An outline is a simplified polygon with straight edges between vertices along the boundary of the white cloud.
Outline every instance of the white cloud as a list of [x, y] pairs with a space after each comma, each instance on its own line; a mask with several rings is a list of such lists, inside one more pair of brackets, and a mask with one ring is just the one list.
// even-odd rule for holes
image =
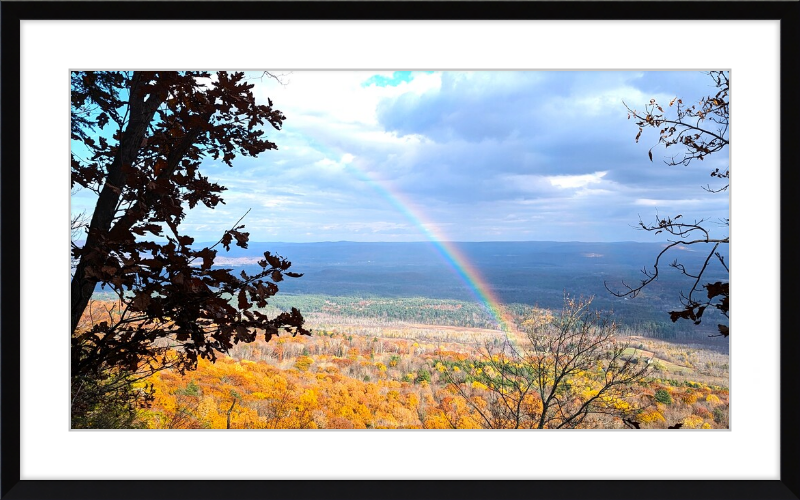
[[[268, 138], [278, 144], [278, 150], [267, 152], [255, 159], [239, 157], [233, 170], [208, 164], [207, 174], [232, 190], [224, 192], [226, 214], [239, 214], [253, 207], [248, 228], [253, 228], [254, 241], [267, 232], [285, 241], [310, 239], [308, 233], [333, 240], [366, 238], [425, 239], [422, 231], [407, 215], [410, 206], [426, 220], [428, 232], [439, 232], [455, 239], [585, 239], [593, 236], [583, 226], [589, 224], [603, 239], [631, 239], [630, 223], [637, 218], [636, 206], [665, 210], [708, 210], [713, 218], [726, 215], [729, 201], [723, 195], [707, 201], [699, 190], [709, 174], [702, 168], [676, 170], [647, 162], [647, 145], [635, 144], [636, 126], [627, 119], [622, 99], [636, 107], [654, 98], [671, 100], [661, 89], [690, 90], [697, 95], [707, 91], [707, 83], [684, 73], [578, 72], [525, 72], [415, 73], [409, 82], [389, 71], [296, 71], [285, 77], [285, 86], [267, 78], [256, 82], [256, 98], [263, 103], [268, 96], [287, 117], [282, 131], [267, 130]], [[393, 80], [387, 85], [362, 85], [376, 73]], [[398, 202], [389, 201], [386, 193], [396, 193]], [[270, 219], [258, 228], [252, 221]]]
[[416, 74], [413, 80], [394, 86], [379, 86], [373, 85], [364, 88], [361, 84], [377, 73], [373, 71], [299, 71], [287, 74], [284, 86], [271, 79], [256, 81], [255, 93], [257, 98], [263, 101], [268, 97], [272, 99], [275, 107], [285, 112], [287, 116], [286, 126], [303, 125], [307, 120], [322, 119], [332, 125], [354, 123], [358, 124], [377, 125], [376, 107], [379, 101], [385, 98], [409, 93], [420, 94], [439, 87], [441, 83], [440, 74]]
[[653, 199], [641, 198], [635, 200], [634, 204], [642, 206], [663, 207], [671, 206], [692, 207], [707, 203], [707, 201], [696, 199]]
[[338, 165], [338, 162], [335, 161], [328, 158], [323, 159], [315, 162], [314, 164], [315, 166], [324, 167], [330, 167]]
[[577, 188], [584, 187], [590, 184], [600, 183], [602, 179], [608, 173], [605, 171], [590, 174], [580, 175], [549, 176], [547, 179], [552, 185], [562, 189], [571, 188]]

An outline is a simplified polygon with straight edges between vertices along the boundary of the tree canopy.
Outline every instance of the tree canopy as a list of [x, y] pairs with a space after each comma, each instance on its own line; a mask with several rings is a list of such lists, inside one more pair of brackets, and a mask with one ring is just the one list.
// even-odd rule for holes
[[[220, 160], [230, 167], [238, 156], [255, 156], [278, 147], [266, 138], [265, 126], [279, 130], [285, 117], [270, 101], [258, 105], [244, 73], [191, 71], [179, 72], [86, 72], [71, 73], [71, 188], [89, 190], [98, 195], [94, 211], [84, 223], [73, 221], [73, 231], [86, 238], [83, 242], [72, 240], [72, 257], [75, 264], [71, 284], [72, 377], [112, 368], [152, 371], [168, 365], [183, 370], [196, 368], [198, 357], [213, 360], [239, 342], [252, 342], [260, 334], [267, 340], [283, 331], [296, 335], [306, 334], [301, 313], [296, 308], [271, 318], [259, 311], [276, 292], [283, 278], [302, 276], [289, 270], [292, 262], [266, 251], [256, 274], [240, 273], [213, 265], [218, 252], [234, 244], [246, 249], [249, 235], [238, 221], [220, 235], [218, 243], [198, 249], [192, 237], [182, 233], [180, 226], [188, 210], [201, 205], [212, 209], [224, 202], [221, 193], [226, 189], [200, 173], [204, 159]], [[97, 312], [89, 304], [98, 285], [113, 291], [118, 299], [116, 307]]]

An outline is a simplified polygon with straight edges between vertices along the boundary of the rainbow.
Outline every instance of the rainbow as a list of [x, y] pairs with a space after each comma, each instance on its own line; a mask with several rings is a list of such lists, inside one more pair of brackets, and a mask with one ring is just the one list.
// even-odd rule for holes
[[443, 231], [434, 229], [438, 226], [433, 221], [426, 219], [422, 211], [416, 207], [412, 200], [398, 190], [393, 188], [388, 182], [379, 180], [365, 168], [357, 165], [357, 159], [353, 158], [345, 163], [345, 168], [354, 173], [356, 177], [367, 183], [372, 189], [393, 206], [421, 231], [424, 236], [428, 239], [443, 260], [466, 285], [478, 302], [483, 304], [495, 319], [503, 332], [507, 335], [517, 333], [514, 320], [504, 307], [492, 288], [482, 276], [478, 269], [468, 260], [453, 242], [448, 241]]

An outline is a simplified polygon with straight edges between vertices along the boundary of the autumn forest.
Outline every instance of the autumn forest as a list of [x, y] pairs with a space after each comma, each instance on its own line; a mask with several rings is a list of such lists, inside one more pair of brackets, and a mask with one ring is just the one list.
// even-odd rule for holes
[[[721, 70], [670, 79], [680, 90], [703, 89], [698, 95], [630, 102], [641, 93], [597, 99], [605, 108], [585, 111], [593, 119], [622, 120], [607, 144], [582, 146], [614, 151], [618, 140], [631, 153], [586, 173], [574, 147], [540, 129], [540, 136], [522, 137], [522, 126], [506, 131], [505, 124], [530, 117], [516, 106], [487, 114], [487, 131], [475, 132], [461, 114], [483, 89], [520, 87], [518, 101], [536, 107], [534, 83], [570, 81], [578, 88], [582, 77], [567, 74], [412, 72], [352, 76], [354, 92], [373, 106], [357, 127], [379, 127], [372, 135], [358, 128], [351, 145], [332, 137], [288, 92], [302, 92], [304, 80], [273, 72], [75, 71], [71, 79], [71, 161], [73, 205], [71, 227], [71, 425], [73, 429], [707, 429], [729, 429], [730, 419], [727, 163], [729, 74]], [[672, 191], [662, 176], [679, 168], [699, 174]], [[612, 77], [653, 90], [652, 76], [619, 74]], [[493, 149], [494, 140], [532, 149], [505, 157]], [[636, 222], [638, 209], [666, 207]], [[689, 216], [678, 206], [682, 201], [703, 213]], [[654, 155], [670, 150], [653, 175]], [[707, 201], [684, 200], [695, 187]], [[442, 154], [453, 139], [459, 146]], [[460, 150], [479, 148], [462, 158]]]

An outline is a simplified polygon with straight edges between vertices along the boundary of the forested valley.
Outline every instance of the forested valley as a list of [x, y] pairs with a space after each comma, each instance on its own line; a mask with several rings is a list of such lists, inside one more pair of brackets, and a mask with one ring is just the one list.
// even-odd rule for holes
[[[447, 299], [343, 297], [287, 294], [272, 302], [264, 312], [271, 315], [289, 307], [302, 308], [312, 335], [280, 338], [237, 345], [214, 363], [201, 359], [195, 371], [162, 370], [134, 383], [132, 391], [150, 395], [132, 412], [121, 406], [116, 415], [107, 407], [86, 419], [86, 426], [115, 425], [121, 417], [129, 427], [178, 429], [370, 428], [537, 428], [542, 410], [541, 396], [510, 377], [526, 360], [502, 357], [508, 353], [507, 335], [492, 324], [492, 317], [478, 304]], [[624, 328], [615, 331], [623, 356], [635, 366], [648, 369], [625, 393], [609, 391], [608, 400], [570, 428], [627, 428], [633, 423], [641, 428], [728, 428], [728, 345], [700, 340], [693, 344], [672, 343], [638, 335], [634, 329]], [[593, 398], [601, 387], [604, 356], [599, 356], [594, 365], [570, 373], [568, 383], [558, 388], [568, 402], [577, 405]], [[552, 312], [517, 303], [509, 312], [516, 318], [542, 317], [552, 321]], [[512, 399], [524, 408], [511, 418], [503, 418], [498, 407], [502, 405], [500, 396]], [[96, 322], [117, 309], [111, 300], [92, 304]], [[563, 422], [554, 418], [552, 428]]]
[[[662, 93], [637, 107], [626, 101], [661, 88], [661, 72], [610, 75], [626, 85], [608, 87], [595, 101], [605, 109], [600, 115], [562, 113], [558, 108], [585, 104], [580, 80], [598, 75], [567, 72], [395, 72], [390, 76], [341, 72], [354, 95], [408, 90], [399, 83], [432, 79], [419, 95], [364, 101], [365, 114], [342, 126], [309, 127], [320, 111], [303, 107], [314, 91], [286, 101], [301, 127], [284, 131], [285, 115], [266, 94], [291, 89], [282, 75], [269, 72], [187, 71], [75, 71], [71, 73], [70, 411], [72, 428], [251, 429], [267, 428], [722, 429], [729, 427], [729, 221], [728, 184], [729, 71], [670, 72], [668, 83], [698, 94], [686, 100]], [[486, 93], [486, 110], [513, 103], [487, 121], [502, 144], [496, 149], [470, 126], [474, 97]], [[576, 99], [540, 94], [538, 81], [570, 85]], [[538, 128], [569, 133], [560, 142], [521, 132]], [[553, 120], [506, 131], [505, 124], [549, 114]], [[647, 244], [627, 241], [626, 226], [655, 236]], [[494, 79], [506, 79], [516, 98], [494, 95]], [[322, 139], [350, 128], [353, 122], [371, 132]], [[331, 74], [303, 74], [314, 87]], [[632, 133], [624, 142], [617, 139], [626, 117]], [[589, 120], [583, 133], [573, 133], [579, 115]], [[372, 159], [364, 143], [379, 136]], [[643, 86], [626, 97], [615, 93], [632, 85]], [[653, 150], [667, 156], [655, 170]], [[652, 145], [648, 151], [636, 149], [641, 138]]]

